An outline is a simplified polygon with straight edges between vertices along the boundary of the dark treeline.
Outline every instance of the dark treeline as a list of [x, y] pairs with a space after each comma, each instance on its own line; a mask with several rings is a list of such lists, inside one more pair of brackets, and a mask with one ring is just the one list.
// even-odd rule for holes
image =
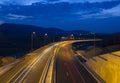
[[[75, 43], [73, 45], [73, 49], [76, 51], [81, 51], [81, 54], [87, 58], [89, 58], [100, 55], [107, 53], [111, 53], [111, 52], [120, 50], [120, 33], [115, 33], [117, 34], [113, 34], [106, 36], [100, 37], [104, 40], [97, 42], [95, 42], [95, 46], [94, 47], [94, 42], [89, 42]], [[96, 37], [98, 37], [97, 35]]]
[[[31, 46], [32, 40], [31, 42], [32, 37], [31, 39], [32, 36], [31, 36], [34, 31], [36, 33], [33, 36], [33, 48], [34, 50], [39, 48], [45, 45], [49, 44], [53, 42], [56, 42], [61, 41], [61, 37], [64, 36], [68, 38], [69, 38], [71, 34], [73, 34], [75, 39], [95, 38], [94, 37], [94, 36], [89, 33], [91, 32], [79, 30], [67, 31], [62, 30], [57, 28], [45, 28], [34, 26], [28, 25], [14, 24], [10, 24], [7, 23], [0, 25], [0, 56], [15, 56], [20, 54], [23, 55], [25, 53], [27, 53], [31, 51]], [[101, 45], [100, 46], [104, 45], [104, 46], [115, 44], [120, 44], [120, 35], [118, 34], [109, 35], [107, 34], [96, 34], [96, 38], [99, 38], [106, 39], [101, 42], [97, 44]], [[47, 34], [47, 36], [44, 35]], [[18, 57], [20, 57], [19, 55]], [[83, 35], [80, 35], [81, 34]]]

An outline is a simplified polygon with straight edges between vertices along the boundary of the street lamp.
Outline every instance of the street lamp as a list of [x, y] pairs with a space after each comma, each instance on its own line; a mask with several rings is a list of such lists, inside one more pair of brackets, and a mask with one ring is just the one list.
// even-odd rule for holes
[[74, 35], [72, 33], [70, 36], [70, 39], [74, 40], [72, 39], [74, 39]]
[[48, 36], [48, 34], [46, 32], [44, 36]]
[[34, 47], [33, 49], [33, 45], [34, 41], [33, 43], [34, 39], [34, 35], [37, 33], [33, 32], [32, 31], [31, 38], [31, 51], [33, 51]]
[[46, 44], [46, 40], [48, 36], [48, 34], [46, 32], [44, 35], [44, 46]]
[[80, 35], [79, 39], [81, 39], [81, 34], [82, 36], [81, 32]]
[[94, 57], [96, 55], [95, 48], [96, 48], [96, 44], [95, 40], [97, 40], [95, 38], [95, 33], [91, 32], [91, 36], [92, 34], [94, 37]]
[[55, 41], [55, 37], [57, 37], [53, 35], [53, 36], [52, 40], [54, 44]]

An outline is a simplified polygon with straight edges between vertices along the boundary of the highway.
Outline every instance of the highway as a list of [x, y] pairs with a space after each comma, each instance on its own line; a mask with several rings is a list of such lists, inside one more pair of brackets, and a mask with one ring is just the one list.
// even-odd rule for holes
[[68, 42], [62, 42], [56, 43], [49, 45], [48, 45], [37, 50], [24, 56], [24, 57], [19, 59], [20, 61], [16, 64], [8, 71], [4, 73], [4, 74], [0, 76], [0, 83], [97, 83], [96, 79], [91, 75], [90, 76], [89, 72], [86, 73], [87, 70], [83, 69], [79, 62], [74, 55], [74, 53], [71, 47], [71, 41], [66, 41]]
[[56, 78], [56, 83], [98, 83], [98, 81], [84, 68], [83, 67], [76, 57], [77, 56], [73, 56], [75, 55], [70, 44], [72, 43], [70, 41], [70, 43], [68, 42], [67, 44], [63, 44], [60, 48], [59, 46], [59, 50], [57, 54], [58, 55], [56, 61], [56, 76], [57, 80]]
[[48, 65], [53, 54], [54, 45], [52, 46], [47, 46], [32, 53], [23, 58], [20, 59], [22, 60], [18, 63], [12, 68], [8, 71], [2, 75], [0, 77], [0, 83], [24, 83], [22, 82], [27, 83], [41, 83], [41, 80], [44, 80], [40, 78], [43, 76], [44, 76], [43, 71], [45, 70], [45, 66]]

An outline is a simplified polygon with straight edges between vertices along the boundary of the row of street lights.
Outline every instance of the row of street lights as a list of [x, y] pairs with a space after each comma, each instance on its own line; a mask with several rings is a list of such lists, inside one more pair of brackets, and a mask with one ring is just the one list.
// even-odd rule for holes
[[[36, 34], [36, 32], [32, 32], [31, 37], [31, 51], [35, 50], [34, 49], [33, 45], [34, 43], [34, 37]], [[96, 47], [96, 43], [95, 40], [96, 40], [95, 37], [95, 33], [91, 32], [90, 34], [94, 36], [94, 56], [95, 54], [95, 47], [96, 49], [95, 45]], [[44, 35], [44, 38], [48, 37], [48, 34], [46, 32]], [[90, 35], [88, 34], [80, 34], [80, 36], [85, 35]], [[74, 38], [74, 37], [73, 33], [71, 36]], [[44, 45], [46, 41], [44, 39]]]
[[[96, 53], [96, 50], [95, 52], [96, 44], [96, 37], [95, 39], [96, 34], [93, 32], [91, 32], [87, 34], [81, 34], [80, 32], [79, 36], [80, 34], [79, 40], [81, 36], [84, 35], [93, 35], [94, 36], [93, 41], [94, 39], [94, 45], [93, 46], [94, 52], [93, 53], [95, 57]], [[71, 35], [74, 37], [74, 35], [72, 33]]]
[[[34, 37], [36, 34], [36, 32], [32, 32], [31, 35], [31, 51], [35, 50], [34, 49]], [[47, 38], [48, 36], [48, 34], [46, 32], [44, 35], [44, 38]], [[44, 44], [47, 44], [45, 42], [47, 41], [44, 40]]]
[[94, 52], [93, 53], [95, 57], [96, 53], [96, 50], [95, 52], [96, 44], [96, 34], [93, 32], [91, 32], [88, 34], [80, 34], [80, 36], [85, 35], [90, 35], [89, 34], [95, 36], [94, 37], [94, 45], [93, 46]]

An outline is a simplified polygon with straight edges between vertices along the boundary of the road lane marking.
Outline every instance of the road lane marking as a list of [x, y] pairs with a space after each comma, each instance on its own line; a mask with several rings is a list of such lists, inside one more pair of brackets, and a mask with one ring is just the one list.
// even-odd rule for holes
[[[40, 79], [40, 78], [39, 83], [52, 83], [53, 64], [54, 65], [54, 59], [57, 51], [57, 49], [59, 49], [59, 48], [56, 48], [54, 49], [54, 47], [55, 47], [65, 42], [60, 42], [60, 43], [55, 44], [52, 49], [54, 49], [54, 51], [53, 52], [55, 52], [53, 53], [53, 56], [51, 56], [51, 58], [50, 58], [50, 62], [48, 61], [48, 62], [50, 66], [49, 67], [47, 63], [44, 69]], [[47, 73], [47, 71], [49, 72]], [[45, 78], [45, 76], [47, 77]], [[47, 75], [47, 76], [46, 76]]]
[[57, 50], [57, 48], [55, 48], [53, 52], [54, 52], [52, 57], [50, 65], [47, 76], [45, 82], [46, 83], [52, 83], [53, 68], [54, 64], [55, 61], [54, 61]]
[[[26, 72], [20, 81], [18, 82], [21, 83], [23, 80], [28, 74], [32, 68], [39, 60], [40, 59], [42, 58], [40, 57], [38, 57], [39, 59], [36, 60], [35, 63], [32, 64], [30, 68], [28, 66], [29, 70], [28, 68], [27, 73], [25, 70], [24, 72]], [[21, 75], [22, 75], [22, 74], [21, 73]]]
[[27, 66], [19, 75], [15, 80], [13, 83], [15, 83], [20, 77], [20, 76], [24, 75], [22, 74], [26, 72], [24, 71], [28, 71], [27, 70], [33, 63], [35, 61], [36, 61], [37, 58], [38, 59], [37, 57], [35, 60], [32, 61], [32, 64], [31, 62], [30, 65]]
[[41, 77], [39, 81], [39, 83], [44, 83], [45, 78], [46, 76], [47, 70], [49, 66], [48, 66], [50, 63], [51, 57], [50, 57], [45, 66], [42, 73]]
[[[45, 55], [48, 51], [50, 51], [51, 48], [53, 47], [49, 47], [49, 48], [47, 48], [46, 50], [44, 50], [44, 52], [36, 58], [37, 60], [34, 60], [33, 63], [30, 64], [30, 65], [26, 68], [26, 70], [23, 71], [23, 73], [25, 73], [21, 80], [18, 82], [21, 83], [23, 80], [28, 74], [35, 64], [36, 65], [36, 63], [43, 57], [43, 55]], [[18, 77], [19, 78], [20, 76]], [[28, 69], [28, 70], [27, 69]], [[26, 71], [27, 71], [27, 72]], [[26, 72], [26, 73], [25, 72]], [[21, 74], [22, 75], [22, 74]]]
[[7, 83], [11, 83], [10, 82], [21, 70], [25, 68], [28, 64], [25, 65], [17, 72], [7, 81]]
[[[24, 72], [26, 68], [25, 68], [28, 65], [29, 66], [28, 64], [30, 63], [29, 63], [23, 66], [17, 73], [16, 73], [10, 78], [10, 80], [9, 79], [7, 83], [8, 83], [11, 81], [15, 78], [15, 76], [17, 76], [18, 73], [20, 73], [24, 69]], [[64, 43], [64, 42], [60, 42], [44, 50], [44, 52], [42, 53], [42, 55], [40, 54], [41, 56], [43, 55], [46, 53], [52, 48], [60, 44]], [[35, 59], [34, 58], [32, 62], [34, 62]], [[17, 79], [20, 77], [19, 75]], [[26, 73], [25, 75], [27, 75]], [[31, 64], [30, 64], [31, 65]], [[24, 68], [25, 68], [25, 69]], [[25, 76], [24, 77], [25, 77]]]
[[[28, 65], [28, 67], [31, 63], [29, 65], [27, 64], [20, 69], [15, 75], [14, 73], [14, 77], [13, 75], [12, 78], [6, 83], [9, 83], [18, 73]], [[41, 54], [41, 56], [45, 54], [46, 51], [47, 53], [48, 49], [49, 48], [45, 49], [46, 50], [38, 56], [39, 57]], [[37, 57], [32, 61], [32, 62], [37, 59]]]
[[[68, 55], [68, 48], [64, 51], [66, 51], [65, 55], [66, 53], [66, 57], [64, 54], [64, 65], [65, 65], [71, 79], [73, 83], [77, 83], [78, 80], [79, 82], [82, 81], [84, 83], [85, 83], [85, 81], [76, 67], [73, 63], [72, 58], [70, 55], [69, 53]], [[76, 79], [73, 77], [76, 76]], [[68, 45], [67, 43], [64, 47], [67, 45]], [[67, 59], [67, 60], [66, 61], [66, 59]], [[81, 80], [80, 81], [80, 79], [81, 79]]]

